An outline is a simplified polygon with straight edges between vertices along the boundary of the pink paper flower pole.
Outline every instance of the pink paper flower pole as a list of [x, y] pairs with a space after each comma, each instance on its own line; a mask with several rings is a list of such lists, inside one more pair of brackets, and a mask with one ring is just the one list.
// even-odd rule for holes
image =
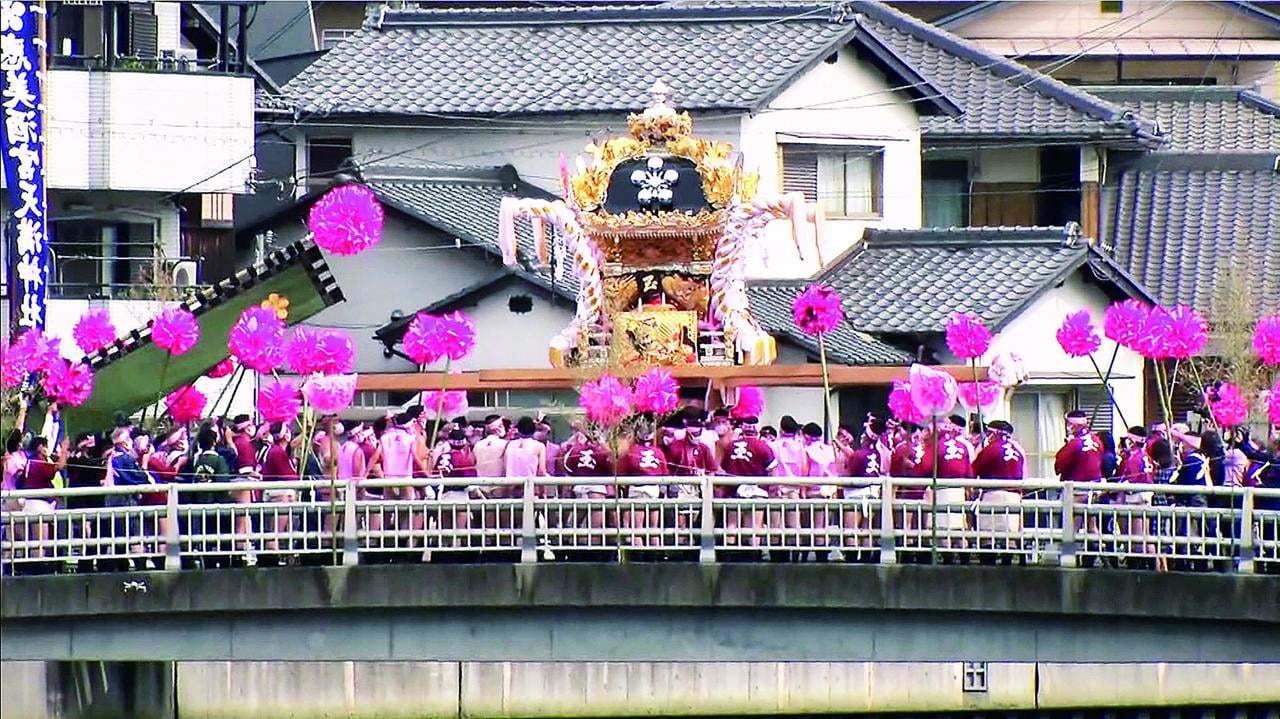
[[297, 386], [289, 380], [274, 380], [260, 388], [257, 399], [257, 407], [265, 422], [292, 422], [297, 416], [301, 408], [302, 403]]
[[958, 385], [958, 396], [962, 405], [975, 410], [982, 409], [988, 410], [998, 405], [1002, 394], [1002, 388], [997, 382], [989, 381], [981, 382], [963, 382]]
[[893, 416], [902, 422], [909, 422], [915, 424], [921, 424], [925, 421], [925, 417], [916, 407], [911, 395], [910, 383], [902, 380], [895, 380], [888, 397], [888, 406]]
[[50, 365], [42, 382], [45, 392], [50, 398], [63, 405], [74, 406], [80, 405], [92, 395], [93, 379], [91, 368], [83, 363], [60, 359]]
[[1101, 339], [1098, 335], [1087, 310], [1081, 310], [1067, 316], [1064, 320], [1056, 335], [1057, 341], [1065, 353], [1072, 357], [1086, 357], [1098, 350], [1101, 344]]
[[1261, 319], [1257, 324], [1253, 340], [1253, 349], [1265, 365], [1280, 367], [1280, 315], [1272, 315]]
[[819, 283], [810, 284], [793, 302], [793, 318], [796, 325], [802, 332], [814, 336], [830, 333], [840, 324], [844, 317], [839, 294], [834, 289]]
[[402, 340], [402, 345], [405, 352], [415, 364], [421, 366], [433, 364], [443, 357], [442, 349], [435, 343], [436, 331], [435, 327], [439, 317], [425, 313], [418, 313], [410, 323]]
[[765, 401], [763, 391], [757, 386], [743, 386], [738, 388], [738, 395], [737, 400], [730, 411], [730, 416], [739, 419], [751, 417], [761, 417], [765, 409]]
[[13, 341], [6, 354], [12, 354], [20, 367], [27, 373], [44, 373], [49, 371], [51, 367], [61, 359], [59, 338], [46, 336], [41, 330], [32, 329], [24, 332]]
[[86, 354], [91, 354], [113, 342], [116, 337], [116, 330], [110, 319], [109, 313], [104, 309], [99, 308], [87, 310], [79, 319], [72, 330], [72, 336], [78, 347]]
[[466, 358], [475, 347], [475, 326], [473, 322], [459, 311], [440, 316], [434, 326], [434, 336], [432, 340], [441, 356], [445, 357], [452, 361], [460, 361]]
[[617, 378], [606, 374], [596, 380], [585, 383], [580, 390], [579, 404], [586, 412], [588, 419], [592, 422], [603, 427], [615, 427], [633, 412], [632, 397], [630, 389]]
[[319, 343], [322, 359], [318, 371], [326, 375], [335, 375], [352, 373], [355, 365], [355, 354], [354, 343], [351, 337], [347, 332], [337, 329], [329, 329], [321, 333]]
[[311, 378], [302, 386], [302, 393], [309, 404], [322, 414], [335, 414], [344, 410], [351, 405], [356, 390], [357, 374], [345, 374], [343, 375], [323, 375]]
[[366, 251], [381, 241], [384, 218], [384, 211], [375, 194], [367, 187], [349, 184], [333, 188], [324, 194], [312, 207], [308, 216], [308, 226], [317, 245], [329, 252], [340, 255], [353, 255]]
[[1267, 392], [1266, 403], [1268, 419], [1271, 424], [1276, 425], [1280, 425], [1280, 379], [1278, 379], [1272, 389]]
[[449, 418], [466, 414], [470, 408], [466, 390], [429, 390], [421, 393], [421, 403], [425, 414], [432, 418]]
[[1248, 402], [1240, 388], [1236, 385], [1224, 382], [1215, 389], [1205, 393], [1205, 398], [1214, 421], [1222, 428], [1234, 428], [1246, 423], [1248, 418]]
[[1209, 325], [1202, 315], [1187, 305], [1177, 305], [1165, 313], [1162, 325], [1159, 329], [1165, 333], [1161, 345], [1164, 356], [1180, 360], [1185, 360], [1197, 355], [1203, 350], [1209, 339]]
[[0, 386], [7, 388], [15, 387], [21, 384], [28, 374], [22, 362], [22, 357], [10, 347], [5, 350], [4, 357], [0, 359]]
[[1103, 327], [1105, 337], [1122, 346], [1138, 352], [1138, 343], [1143, 334], [1151, 309], [1139, 299], [1129, 299], [1112, 305], [1105, 311]]
[[949, 374], [921, 364], [913, 364], [909, 370], [908, 380], [913, 403], [919, 412], [926, 417], [936, 417], [949, 414], [956, 405], [958, 394], [957, 381]]
[[228, 357], [220, 362], [207, 372], [207, 376], [211, 378], [221, 378], [230, 375], [237, 368], [237, 363], [233, 357]]
[[303, 375], [318, 373], [327, 375], [344, 374], [351, 372], [354, 366], [354, 345], [349, 335], [340, 330], [332, 329], [323, 330], [298, 326], [285, 342], [283, 348], [285, 364], [291, 371]]
[[652, 412], [656, 414], [666, 414], [676, 409], [679, 403], [679, 384], [668, 370], [661, 368], [652, 368], [636, 379], [634, 394], [634, 402], [636, 410], [642, 412]]
[[175, 422], [185, 424], [199, 420], [203, 414], [207, 403], [207, 398], [203, 392], [192, 386], [182, 386], [165, 397], [165, 404], [168, 411]]
[[166, 350], [172, 355], [182, 355], [191, 349], [199, 340], [199, 326], [193, 314], [183, 306], [166, 308], [155, 319], [152, 324], [152, 340], [158, 346]]
[[977, 316], [969, 313], [954, 313], [945, 324], [945, 340], [948, 347], [958, 358], [965, 360], [975, 360], [985, 354], [989, 348], [992, 338], [991, 333]]
[[285, 330], [284, 323], [278, 318], [274, 309], [266, 307], [254, 306], [245, 310], [230, 331], [228, 341], [231, 353], [241, 365], [260, 373], [265, 374], [272, 372], [284, 361], [283, 341]]

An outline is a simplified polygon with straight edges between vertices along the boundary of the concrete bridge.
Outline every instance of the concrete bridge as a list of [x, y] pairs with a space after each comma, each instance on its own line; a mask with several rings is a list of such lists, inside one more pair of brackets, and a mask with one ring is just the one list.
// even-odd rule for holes
[[[50, 687], [67, 681], [49, 662], [151, 662], [162, 686], [188, 716], [590, 716], [834, 713], [1258, 703], [1280, 703], [1280, 578], [1259, 576], [1170, 574], [1038, 568], [725, 564], [372, 565], [368, 566], [13, 578], [0, 584], [0, 654], [7, 674], [29, 679], [4, 686]], [[247, 696], [251, 713], [231, 712]]]

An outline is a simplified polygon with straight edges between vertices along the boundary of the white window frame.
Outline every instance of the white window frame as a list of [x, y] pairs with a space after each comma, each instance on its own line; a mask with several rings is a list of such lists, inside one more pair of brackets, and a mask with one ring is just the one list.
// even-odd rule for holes
[[[884, 217], [884, 166], [885, 146], [880, 144], [783, 142], [779, 144], [779, 174], [781, 189], [785, 192], [799, 191], [804, 193], [807, 200], [821, 202], [829, 218], [878, 220]], [[859, 162], [865, 158], [869, 171], [867, 179], [869, 210], [850, 210], [850, 197], [848, 187], [848, 172], [851, 162]], [[837, 159], [835, 165], [846, 173], [837, 179], [828, 173], [828, 180], [824, 181], [824, 168], [831, 167], [830, 159]], [[830, 192], [823, 192], [823, 185], [839, 184], [838, 196], [832, 197]], [[810, 157], [814, 158], [811, 165], [805, 161]], [[790, 153], [792, 160], [787, 160]]]
[[347, 38], [357, 33], [359, 29], [347, 28], [324, 28], [321, 33], [321, 49], [328, 50], [335, 47]]

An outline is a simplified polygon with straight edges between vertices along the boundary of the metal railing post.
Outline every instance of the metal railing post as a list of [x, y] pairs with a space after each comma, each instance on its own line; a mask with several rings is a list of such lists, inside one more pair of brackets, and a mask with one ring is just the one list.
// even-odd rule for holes
[[1255, 572], [1256, 549], [1254, 542], [1253, 520], [1255, 499], [1255, 490], [1251, 488], [1245, 488], [1241, 511], [1239, 528], [1237, 534], [1239, 544], [1237, 571], [1244, 574], [1251, 574]]
[[179, 502], [177, 484], [169, 484], [166, 491], [167, 495], [166, 509], [167, 527], [165, 539], [165, 555], [164, 566], [166, 571], [176, 571], [181, 569], [181, 549], [179, 541], [179, 521], [178, 512]]
[[880, 529], [879, 533], [880, 557], [880, 564], [893, 565], [897, 563], [893, 510], [893, 497], [894, 489], [892, 477], [884, 477], [882, 481], [880, 503]]
[[1059, 566], [1066, 568], [1073, 568], [1077, 566], [1075, 527], [1075, 513], [1074, 508], [1075, 502], [1074, 481], [1064, 481], [1060, 490], [1061, 512], [1061, 519], [1062, 525], [1059, 546]]
[[701, 563], [708, 564], [715, 563], [717, 559], [715, 540], [715, 520], [713, 506], [714, 484], [710, 475], [704, 475], [701, 479], [701, 536], [699, 558]]
[[537, 559], [537, 545], [534, 494], [536, 485], [532, 478], [527, 478], [524, 482], [524, 491], [522, 497], [521, 563], [535, 563]]
[[342, 566], [356, 566], [359, 562], [359, 545], [358, 536], [356, 502], [359, 480], [353, 479], [348, 482], [343, 501], [343, 543]]

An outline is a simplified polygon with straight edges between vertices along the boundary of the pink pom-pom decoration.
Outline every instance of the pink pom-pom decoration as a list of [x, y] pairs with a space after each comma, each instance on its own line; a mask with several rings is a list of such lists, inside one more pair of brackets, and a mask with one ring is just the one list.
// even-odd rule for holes
[[467, 392], [463, 390], [429, 390], [421, 393], [421, 402], [425, 416], [432, 418], [438, 417], [442, 419], [454, 417], [466, 414], [469, 410]]
[[291, 422], [296, 418], [301, 408], [301, 399], [298, 388], [293, 382], [286, 380], [274, 380], [260, 388], [257, 398], [257, 409], [266, 422]]
[[1149, 307], [1138, 299], [1129, 299], [1112, 305], [1105, 311], [1103, 327], [1105, 337], [1125, 347], [1137, 351], [1139, 341], [1142, 337], [1151, 311]]
[[959, 383], [958, 396], [961, 404], [970, 409], [989, 409], [995, 407], [1000, 401], [1003, 389], [998, 382], [991, 381]]
[[354, 346], [350, 336], [340, 330], [320, 330], [304, 327], [297, 327], [285, 342], [283, 347], [285, 364], [293, 372], [304, 375], [316, 373], [331, 375], [350, 373], [354, 365]]
[[1274, 425], [1280, 425], [1280, 379], [1278, 379], [1273, 388], [1266, 393], [1266, 402], [1268, 421]]
[[1253, 349], [1265, 365], [1280, 367], [1280, 315], [1272, 315], [1261, 319], [1256, 326], [1253, 342]]
[[949, 374], [920, 364], [913, 364], [909, 370], [909, 381], [912, 400], [918, 411], [926, 417], [935, 417], [949, 414], [956, 405], [958, 393], [957, 381]]
[[954, 313], [946, 323], [945, 328], [945, 340], [948, 347], [958, 358], [965, 360], [975, 359], [985, 354], [989, 347], [992, 339], [991, 333], [977, 316], [969, 313]]
[[237, 364], [234, 358], [228, 357], [220, 362], [207, 372], [207, 376], [211, 378], [221, 378], [229, 375], [236, 369]]
[[765, 401], [763, 392], [758, 386], [743, 386], [738, 389], [737, 401], [730, 410], [730, 417], [737, 418], [760, 417], [765, 411]]
[[352, 255], [360, 253], [378, 244], [382, 237], [384, 211], [373, 191], [363, 186], [350, 184], [336, 187], [328, 191], [311, 207], [308, 218], [308, 227], [316, 244], [326, 251], [339, 255]]
[[0, 359], [0, 386], [7, 388], [16, 387], [23, 382], [28, 373], [22, 364], [21, 357], [10, 347], [5, 350], [4, 357]]
[[674, 411], [679, 403], [679, 384], [668, 370], [660, 368], [652, 368], [637, 378], [634, 391], [634, 403], [636, 411], [643, 412], [652, 412], [656, 414], [664, 414]]
[[78, 347], [86, 354], [90, 354], [114, 342], [116, 335], [116, 330], [110, 319], [109, 313], [103, 308], [87, 310], [78, 320], [72, 330], [72, 336]]
[[810, 285], [796, 297], [793, 303], [793, 318], [796, 325], [802, 332], [811, 335], [827, 334], [836, 328], [844, 318], [840, 297], [835, 290], [823, 284], [816, 283]]
[[1081, 310], [1067, 316], [1056, 334], [1057, 341], [1065, 353], [1072, 357], [1086, 357], [1097, 351], [1101, 344], [1101, 339], [1097, 333], [1087, 310]]
[[1164, 334], [1160, 343], [1162, 356], [1183, 360], [1197, 355], [1203, 350], [1209, 339], [1209, 324], [1200, 313], [1186, 305], [1177, 305], [1163, 314], [1161, 329]]
[[900, 421], [920, 424], [924, 422], [925, 417], [917, 408], [912, 399], [910, 383], [902, 380], [895, 380], [889, 394], [887, 403], [892, 415]]
[[580, 390], [579, 404], [586, 412], [588, 419], [595, 424], [606, 427], [616, 426], [633, 412], [632, 394], [629, 388], [617, 378], [606, 374], [596, 380], [585, 383]]
[[1205, 399], [1215, 422], [1222, 428], [1231, 428], [1239, 426], [1247, 422], [1248, 416], [1248, 402], [1240, 388], [1236, 385], [1224, 382], [1215, 389], [1212, 388], [1205, 392]]
[[285, 329], [283, 321], [279, 319], [274, 309], [266, 307], [254, 306], [245, 310], [230, 331], [228, 341], [231, 353], [241, 365], [260, 373], [270, 373], [278, 367], [284, 359], [283, 344]]
[[43, 390], [50, 398], [63, 405], [78, 406], [88, 399], [93, 390], [93, 376], [89, 366], [79, 362], [74, 363], [64, 359], [60, 359], [50, 366], [42, 381]]
[[35, 329], [22, 332], [8, 349], [7, 354], [12, 354], [20, 367], [27, 373], [42, 373], [46, 372], [61, 359], [59, 338], [46, 336], [42, 331]]
[[173, 355], [182, 355], [191, 349], [199, 339], [199, 326], [193, 314], [183, 306], [167, 308], [154, 319], [152, 326], [152, 339], [156, 345], [168, 351]]
[[475, 347], [475, 327], [473, 322], [459, 311], [448, 314], [439, 316], [421, 313], [414, 318], [406, 332], [402, 342], [405, 352], [417, 365], [428, 365], [445, 358], [455, 361], [463, 360]]
[[323, 375], [309, 379], [302, 387], [302, 393], [309, 404], [322, 414], [332, 414], [342, 411], [351, 405], [356, 390], [357, 374], [344, 374], [342, 375]]
[[166, 408], [175, 422], [185, 424], [199, 420], [203, 414], [207, 403], [207, 397], [199, 390], [192, 386], [184, 386], [177, 389], [166, 396], [165, 401]]

